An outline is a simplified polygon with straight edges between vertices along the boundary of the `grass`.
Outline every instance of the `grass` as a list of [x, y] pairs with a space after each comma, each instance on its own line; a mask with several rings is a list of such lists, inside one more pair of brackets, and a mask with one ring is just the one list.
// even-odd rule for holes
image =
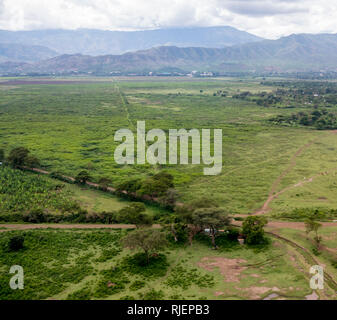
[[[336, 282], [337, 278], [337, 268], [333, 265], [337, 260], [337, 236], [336, 227], [324, 227], [319, 229], [318, 233], [322, 238], [322, 244], [324, 247], [319, 251], [319, 255], [314, 258], [319, 261], [334, 279]], [[307, 236], [303, 230], [290, 229], [286, 228], [280, 230], [280, 235], [281, 235], [297, 243], [310, 251], [314, 255], [315, 251], [314, 249], [313, 234], [310, 234], [307, 238]]]
[[[210, 196], [233, 213], [245, 213], [252, 212], [262, 206], [274, 181], [289, 165], [290, 159], [301, 146], [313, 140], [317, 141], [300, 155], [294, 168], [280, 183], [279, 189], [294, 184], [323, 170], [330, 170], [334, 165], [334, 150], [337, 146], [333, 135], [327, 133], [306, 128], [293, 128], [271, 125], [266, 120], [280, 113], [289, 114], [299, 109], [281, 109], [277, 107], [261, 107], [252, 102], [231, 98], [231, 94], [247, 90], [252, 92], [271, 91], [272, 87], [260, 85], [260, 80], [236, 80], [230, 79], [208, 80], [183, 80], [175, 81], [166, 79], [155, 81], [131, 79], [127, 80], [123, 79], [106, 79], [92, 83], [79, 83], [38, 85], [30, 84], [19, 86], [14, 90], [1, 90], [0, 95], [0, 146], [7, 151], [16, 146], [26, 146], [39, 158], [46, 169], [53, 171], [60, 171], [68, 175], [74, 175], [82, 169], [88, 169], [96, 182], [102, 176], [111, 178], [114, 186], [130, 178], [144, 177], [161, 169], [165, 169], [174, 175], [176, 187], [179, 192], [181, 201], [188, 201], [205, 195]], [[114, 132], [118, 129], [136, 126], [136, 120], [146, 120], [147, 129], [156, 128], [168, 129], [173, 128], [223, 128], [223, 169], [221, 175], [213, 177], [203, 177], [203, 165], [183, 166], [167, 166], [153, 167], [149, 165], [119, 166], [113, 160], [113, 151], [117, 145], [113, 140]], [[318, 199], [330, 192], [329, 200], [322, 204], [328, 208], [334, 208], [336, 204], [333, 196], [333, 189], [325, 178], [319, 187], [314, 186], [311, 194], [297, 196], [291, 205], [291, 196], [285, 193], [285, 202], [275, 201], [272, 205], [273, 211], [288, 209], [292, 206], [305, 206], [309, 197]], [[89, 200], [89, 208], [110, 207], [103, 195], [98, 202]], [[229, 93], [227, 98], [212, 95], [218, 90], [224, 90]], [[321, 205], [322, 201], [318, 200], [311, 205]], [[79, 195], [85, 201], [86, 196]], [[116, 206], [121, 205], [116, 201]]]
[[[97, 190], [94, 190], [87, 187], [83, 187], [76, 185], [67, 184], [65, 189], [71, 192], [73, 199], [79, 202], [82, 208], [85, 208], [89, 213], [94, 212], [106, 212], [117, 211], [129, 205], [130, 201], [126, 199], [120, 198], [109, 193]], [[167, 211], [157, 206], [153, 205], [146, 204], [146, 212], [153, 216], [163, 215], [168, 213]]]
[[[35, 230], [26, 232], [18, 231], [4, 232], [0, 240], [0, 273], [1, 299], [126, 299], [130, 298], [143, 299], [258, 299], [263, 299], [273, 292], [286, 299], [302, 299], [311, 292], [306, 274], [288, 258], [288, 254], [293, 254], [287, 246], [277, 240], [273, 240], [272, 244], [263, 250], [238, 245], [235, 250], [225, 250], [213, 251], [211, 247], [197, 241], [190, 247], [167, 248], [162, 254], [166, 262], [160, 262], [157, 268], [160, 272], [149, 278], [146, 274], [135, 269], [132, 261], [134, 253], [120, 247], [119, 240], [126, 231], [110, 230], [76, 230], [63, 231]], [[9, 290], [8, 283], [10, 278], [9, 269], [14, 263], [23, 266], [25, 275], [25, 290]], [[6, 243], [12, 235], [25, 234], [25, 248], [17, 252], [7, 252]], [[167, 267], [163, 268], [161, 263], [167, 263]], [[218, 267], [214, 262], [220, 262]]]

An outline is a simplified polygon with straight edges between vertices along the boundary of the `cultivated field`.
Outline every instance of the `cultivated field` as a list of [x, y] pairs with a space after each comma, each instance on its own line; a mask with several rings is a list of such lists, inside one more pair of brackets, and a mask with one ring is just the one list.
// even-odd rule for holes
[[[44, 78], [0, 79], [0, 148], [8, 155], [13, 148], [26, 147], [40, 160], [40, 170], [73, 178], [82, 170], [89, 172], [91, 183], [98, 183], [103, 178], [109, 179], [108, 185], [114, 192], [98, 191], [96, 186], [65, 181], [3, 165], [0, 169], [0, 239], [0, 299], [336, 299], [337, 263], [336, 241], [337, 221], [337, 121], [337, 82], [224, 78], [205, 79], [191, 78], [120, 77], [116, 78]], [[242, 245], [225, 235], [219, 237], [219, 250], [211, 250], [210, 238], [202, 234], [197, 235], [191, 246], [172, 241], [145, 266], [137, 260], [143, 258], [123, 246], [121, 239], [131, 232], [123, 229], [135, 222], [122, 216], [135, 203], [128, 197], [111, 194], [142, 182], [141, 195], [148, 195], [144, 183], [153, 183], [162, 172], [172, 175], [177, 207], [204, 198], [216, 203], [239, 222], [248, 215], [265, 216], [269, 218], [267, 241], [262, 245]], [[115, 130], [128, 128], [135, 132], [137, 121], [146, 120], [146, 129], [223, 129], [223, 169], [219, 176], [203, 176], [204, 165], [117, 165], [112, 156], [117, 145], [114, 141]], [[178, 214], [169, 206], [161, 206], [154, 200], [163, 195], [152, 196], [145, 203], [144, 211], [161, 230], [166, 230]], [[329, 278], [324, 290], [313, 291], [309, 286], [309, 267], [315, 263], [324, 265]], [[8, 269], [13, 263], [25, 267], [25, 291], [14, 291], [7, 287], [10, 276]], [[313, 234], [306, 235], [303, 222], [310, 216], [327, 223], [318, 231], [322, 238], [320, 252], [316, 250]], [[25, 247], [18, 252], [9, 252], [6, 247], [9, 239], [17, 235], [24, 235]], [[58, 224], [61, 230], [29, 230], [40, 222]], [[106, 224], [108, 229], [86, 230], [89, 224]], [[19, 230], [24, 222], [27, 230]]]

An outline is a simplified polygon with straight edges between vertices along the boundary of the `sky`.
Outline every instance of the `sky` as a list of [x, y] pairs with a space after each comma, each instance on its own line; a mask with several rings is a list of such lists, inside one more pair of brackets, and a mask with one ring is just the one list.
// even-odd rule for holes
[[142, 30], [162, 28], [202, 26], [231, 26], [265, 38], [274, 39], [294, 33], [337, 33], [337, 1], [333, 0], [0, 0], [0, 29], [7, 30], [66, 29], [84, 28], [110, 30]]

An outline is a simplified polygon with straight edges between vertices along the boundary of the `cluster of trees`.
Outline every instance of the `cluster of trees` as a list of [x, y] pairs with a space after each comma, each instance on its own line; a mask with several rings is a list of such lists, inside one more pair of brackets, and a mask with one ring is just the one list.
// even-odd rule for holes
[[311, 105], [322, 108], [329, 108], [334, 105], [337, 105], [337, 86], [335, 83], [319, 82], [315, 82], [295, 81], [291, 82], [285, 81], [273, 81], [275, 82], [265, 81], [260, 84], [268, 86], [275, 86], [278, 88], [271, 92], [252, 93], [248, 91], [238, 93], [232, 96], [233, 99], [238, 99], [255, 102], [257, 105], [267, 107], [280, 107], [293, 108], [296, 106]]
[[132, 179], [124, 182], [118, 185], [116, 189], [117, 194], [128, 197], [132, 198], [148, 200], [155, 200], [164, 206], [164, 207], [173, 208], [176, 202], [178, 195], [174, 187], [174, 179], [172, 175], [163, 171], [152, 176], [148, 177], [144, 179]]
[[38, 167], [40, 166], [40, 162], [38, 158], [30, 154], [30, 152], [27, 148], [23, 147], [18, 147], [11, 150], [7, 158], [5, 157], [5, 153], [3, 149], [0, 149], [0, 161], [2, 162], [4, 161], [11, 165], [12, 167], [16, 168], [25, 166], [30, 167]]
[[[151, 255], [157, 254], [157, 252], [166, 247], [170, 240], [179, 243], [184, 243], [189, 242], [190, 246], [195, 236], [201, 233], [208, 235], [211, 239], [212, 246], [215, 250], [218, 248], [216, 239], [220, 239], [223, 234], [227, 235], [227, 239], [237, 243], [238, 239], [239, 231], [230, 228], [230, 218], [226, 212], [209, 200], [203, 199], [189, 204], [180, 209], [172, 219], [170, 226], [161, 230], [150, 228], [144, 225], [129, 233], [123, 240], [124, 246], [133, 250], [142, 250], [148, 263]], [[241, 236], [245, 238], [248, 245], [253, 245], [266, 244], [267, 242], [264, 231], [264, 228], [267, 223], [266, 217], [250, 216], [243, 221], [242, 231]], [[226, 230], [219, 230], [224, 227]]]
[[216, 96], [227, 97], [228, 93], [228, 92], [223, 90], [219, 90], [215, 92], [214, 91], [213, 96]]
[[233, 95], [232, 98], [234, 99], [238, 99], [255, 102], [257, 105], [267, 107], [274, 106], [282, 102], [283, 101], [282, 96], [279, 92], [273, 93], [262, 92], [254, 94], [248, 91], [246, 91]]
[[333, 129], [337, 129], [337, 117], [335, 113], [329, 112], [325, 109], [317, 109], [310, 112], [299, 112], [295, 114], [289, 116], [283, 115], [279, 115], [276, 117], [269, 120], [276, 124], [300, 125], [314, 127], [319, 130]]
[[[213, 200], [206, 198], [202, 198], [176, 208], [176, 214], [172, 223], [170, 229], [175, 239], [179, 240], [179, 235], [178, 230], [186, 230], [188, 241], [191, 245], [195, 236], [202, 231], [207, 230], [211, 238], [213, 247], [217, 249], [216, 238], [219, 233], [219, 229], [229, 225], [231, 220], [228, 213], [224, 209], [219, 207]], [[181, 228], [183, 224], [184, 228]], [[180, 233], [180, 239], [182, 236]]]
[[22, 215], [18, 217], [19, 221], [34, 223], [43, 223], [47, 222], [52, 223], [64, 223], [68, 222], [85, 223], [96, 223], [111, 224], [115, 223], [134, 224], [139, 228], [153, 225], [153, 217], [146, 213], [146, 208], [143, 203], [135, 202], [117, 211], [93, 213], [89, 213], [85, 210], [79, 207], [71, 213], [57, 214], [59, 215], [52, 214], [41, 208], [33, 208]]
[[249, 97], [253, 96], [251, 92], [247, 91], [244, 92], [243, 92], [236, 94], [232, 95], [232, 98], [235, 99], [240, 99], [245, 100]]

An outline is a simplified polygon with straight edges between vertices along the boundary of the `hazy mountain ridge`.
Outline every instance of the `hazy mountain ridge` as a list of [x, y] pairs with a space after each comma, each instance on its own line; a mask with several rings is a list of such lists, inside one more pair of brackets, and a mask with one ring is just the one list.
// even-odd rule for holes
[[213, 47], [218, 48], [262, 40], [261, 38], [243, 31], [238, 30], [231, 27], [225, 26], [223, 27], [199, 27], [137, 31], [109, 31], [85, 29], [75, 30], [47, 30], [25, 31], [10, 31], [0, 30], [0, 43], [18, 43], [26, 45], [39, 45], [44, 46], [63, 54], [75, 54], [94, 55], [121, 54], [130, 51], [149, 49], [153, 47], [168, 45], [182, 47]]
[[0, 43], [0, 62], [10, 61], [15, 62], [35, 62], [47, 59], [54, 57], [58, 55], [58, 53], [46, 47], [41, 46], [37, 46], [25, 45], [13, 43]]
[[106, 74], [118, 71], [123, 73], [128, 72], [146, 72], [162, 70], [166, 68], [173, 68], [184, 71], [198, 70], [203, 71], [216, 71], [223, 72], [236, 70], [245, 71], [261, 71], [270, 70], [287, 72], [300, 71], [317, 71], [324, 69], [331, 71], [337, 70], [337, 34], [322, 34], [318, 35], [300, 34], [281, 38], [277, 40], [269, 40], [223, 48], [205, 48], [195, 47], [181, 48], [170, 46], [165, 46], [119, 55], [107, 55], [94, 57], [86, 55], [64, 55], [33, 64], [20, 66], [8, 69], [12, 72], [41, 73], [68, 73], [72, 72], [95, 73], [101, 73]]

